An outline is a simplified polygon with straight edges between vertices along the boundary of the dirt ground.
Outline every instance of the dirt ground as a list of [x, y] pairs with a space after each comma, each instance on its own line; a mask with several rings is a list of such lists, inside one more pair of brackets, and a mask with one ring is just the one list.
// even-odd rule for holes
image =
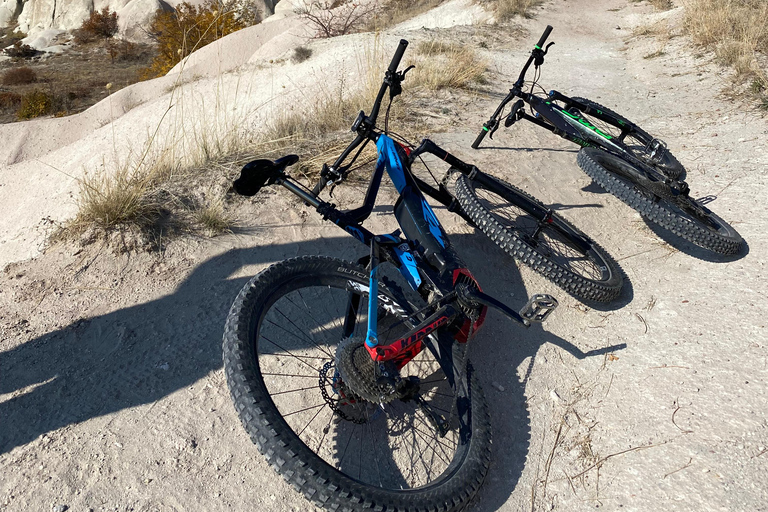
[[[679, 36], [664, 42], [664, 54], [650, 58], [662, 41], [633, 35], [633, 27], [670, 14], [653, 14], [649, 6], [623, 0], [552, 0], [527, 22], [528, 36], [507, 41], [500, 32], [481, 50], [492, 63], [491, 82], [472, 94], [440, 93], [453, 118], [453, 128], [433, 139], [466, 160], [521, 187], [553, 207], [605, 247], [621, 265], [630, 282], [618, 301], [603, 307], [585, 306], [525, 267], [519, 267], [488, 240], [441, 209], [438, 215], [485, 291], [519, 308], [531, 293], [555, 294], [561, 305], [544, 326], [523, 330], [493, 312], [470, 350], [490, 403], [494, 433], [493, 460], [489, 475], [470, 509], [483, 512], [533, 510], [768, 511], [768, 359], [766, 262], [768, 209], [763, 199], [766, 184], [768, 125], [760, 113], [721, 96], [728, 77]], [[10, 511], [69, 511], [306, 510], [312, 507], [270, 468], [240, 426], [224, 381], [220, 345], [228, 306], [249, 277], [274, 262], [305, 253], [356, 259], [364, 251], [355, 241], [279, 191], [268, 190], [240, 208], [237, 232], [213, 239], [187, 238], [171, 241], [162, 252], [118, 254], [103, 246], [54, 246], [36, 259], [7, 265], [0, 278], [0, 509]], [[642, 220], [636, 212], [598, 189], [575, 163], [576, 147], [523, 123], [499, 131], [479, 152], [468, 149], [482, 124], [514, 80], [530, 48], [548, 23], [555, 27], [541, 82], [545, 88], [585, 96], [618, 112], [663, 139], [686, 168], [693, 196], [716, 196], [709, 207], [735, 227], [749, 244], [745, 254], [731, 258], [715, 257]], [[371, 230], [383, 232], [395, 226], [390, 209], [381, 208], [370, 220]], [[428, 35], [471, 38], [473, 28], [431, 31]], [[348, 187], [346, 199], [361, 197], [362, 190]], [[425, 37], [420, 29], [402, 37]]]

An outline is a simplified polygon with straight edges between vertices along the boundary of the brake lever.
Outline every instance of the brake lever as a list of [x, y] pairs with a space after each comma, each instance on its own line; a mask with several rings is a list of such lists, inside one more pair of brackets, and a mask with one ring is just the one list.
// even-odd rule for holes
[[497, 129], [498, 129], [500, 124], [498, 119], [494, 119], [490, 126], [489, 127], [488, 132], [489, 139], [493, 139], [493, 135]]
[[408, 71], [415, 68], [415, 65], [411, 65], [406, 68], [406, 69], [402, 71], [397, 73], [399, 81], [403, 81]]
[[406, 73], [416, 66], [412, 65], [403, 70], [404, 71], [394, 73], [394, 74], [390, 80], [389, 88], [390, 94], [390, 100], [394, 99], [397, 96], [402, 93], [402, 88], [401, 83], [405, 78]]
[[547, 53], [550, 47], [556, 43], [552, 42], [546, 45], [544, 49], [537, 49], [533, 50], [534, 64], [536, 68], [540, 67], [544, 62], [544, 57]]

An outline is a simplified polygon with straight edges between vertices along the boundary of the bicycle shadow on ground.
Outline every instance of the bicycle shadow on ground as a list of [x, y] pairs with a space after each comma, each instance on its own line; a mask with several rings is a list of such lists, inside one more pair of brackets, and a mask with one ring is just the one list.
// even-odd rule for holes
[[[585, 352], [572, 343], [547, 331], [546, 323], [525, 329], [497, 312], [489, 311], [482, 329], [471, 342], [470, 357], [479, 373], [488, 402], [492, 420], [493, 442], [491, 468], [483, 486], [469, 509], [481, 512], [494, 512], [504, 505], [515, 490], [524, 468], [531, 442], [531, 428], [525, 395], [525, 385], [535, 362], [537, 352], [542, 345], [549, 343], [557, 346], [578, 359], [602, 355], [626, 348], [626, 344], [613, 345]], [[451, 239], [482, 287], [483, 291], [501, 300], [514, 309], [519, 309], [536, 290], [525, 287], [515, 262], [491, 241], [484, 236], [468, 235], [460, 236], [452, 235]], [[625, 304], [631, 301], [633, 293], [628, 279], [619, 298], [604, 308], [613, 309], [616, 303]], [[521, 379], [516, 369], [529, 358], [527, 368]], [[590, 304], [593, 309], [600, 309], [601, 304]], [[558, 297], [565, 295], [565, 291], [558, 293]]]
[[743, 241], [741, 251], [733, 255], [723, 255], [700, 247], [690, 242], [669, 230], [651, 221], [644, 217], [641, 217], [650, 230], [670, 246], [674, 249], [697, 259], [713, 263], [729, 263], [738, 260], [747, 256], [750, 250], [746, 240]]
[[[30, 340], [10, 350], [0, 353], [0, 395], [12, 395], [0, 403], [0, 417], [9, 428], [0, 428], [0, 454], [29, 443], [47, 433], [94, 418], [155, 402], [198, 381], [222, 366], [221, 341], [224, 323], [231, 303], [249, 277], [230, 278], [246, 265], [267, 264], [298, 255], [321, 254], [355, 260], [366, 253], [366, 249], [349, 237], [342, 236], [310, 241], [230, 250], [203, 262], [171, 294], [159, 299], [80, 321]], [[623, 348], [615, 346], [583, 354], [577, 347], [537, 326], [527, 330], [514, 325], [499, 314], [491, 312], [486, 325], [473, 342], [472, 355], [487, 391], [496, 438], [490, 475], [477, 497], [476, 510], [497, 510], [512, 494], [524, 467], [530, 443], [530, 426], [523, 384], [517, 378], [514, 370], [544, 343], [552, 343], [579, 357], [597, 355]], [[515, 263], [485, 237], [473, 234], [452, 236], [451, 240], [487, 291], [518, 309], [528, 297]], [[491, 381], [502, 385], [505, 390], [501, 396], [492, 391]], [[260, 457], [254, 446], [253, 457]]]

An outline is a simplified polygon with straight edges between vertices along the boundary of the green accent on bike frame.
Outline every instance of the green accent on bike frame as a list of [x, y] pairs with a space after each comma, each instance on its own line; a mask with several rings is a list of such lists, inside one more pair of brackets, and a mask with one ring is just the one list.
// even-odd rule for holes
[[483, 128], [483, 130], [487, 132], [488, 130], [489, 132], [489, 128], [485, 126], [481, 127]]
[[625, 124], [625, 122], [621, 120], [619, 120], [617, 119], [618, 124], [622, 125], [623, 127]]
[[537, 49], [541, 50], [541, 47], [537, 45], [535, 45], [535, 49]]
[[576, 143], [583, 147], [591, 147], [592, 145], [588, 142], [582, 139], [575, 137], [573, 137], [572, 140]]
[[601, 136], [609, 140], [613, 138], [613, 137], [609, 135], [604, 133], [596, 127], [588, 122], [578, 117], [571, 114], [564, 110], [558, 110], [558, 112], [571, 118], [595, 132]]

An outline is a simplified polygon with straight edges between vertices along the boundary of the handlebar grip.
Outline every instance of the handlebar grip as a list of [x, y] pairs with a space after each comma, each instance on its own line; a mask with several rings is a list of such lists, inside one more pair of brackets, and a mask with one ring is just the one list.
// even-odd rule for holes
[[549, 36], [553, 28], [551, 25], [547, 25], [540, 39], [536, 45], [536, 48], [541, 49]]
[[484, 126], [475, 140], [471, 145], [472, 149], [478, 149], [479, 146], [488, 132], [486, 127]]
[[389, 66], [388, 71], [391, 73], [395, 73], [399, 65], [405, 50], [409, 43], [406, 39], [401, 39], [398, 47]]

